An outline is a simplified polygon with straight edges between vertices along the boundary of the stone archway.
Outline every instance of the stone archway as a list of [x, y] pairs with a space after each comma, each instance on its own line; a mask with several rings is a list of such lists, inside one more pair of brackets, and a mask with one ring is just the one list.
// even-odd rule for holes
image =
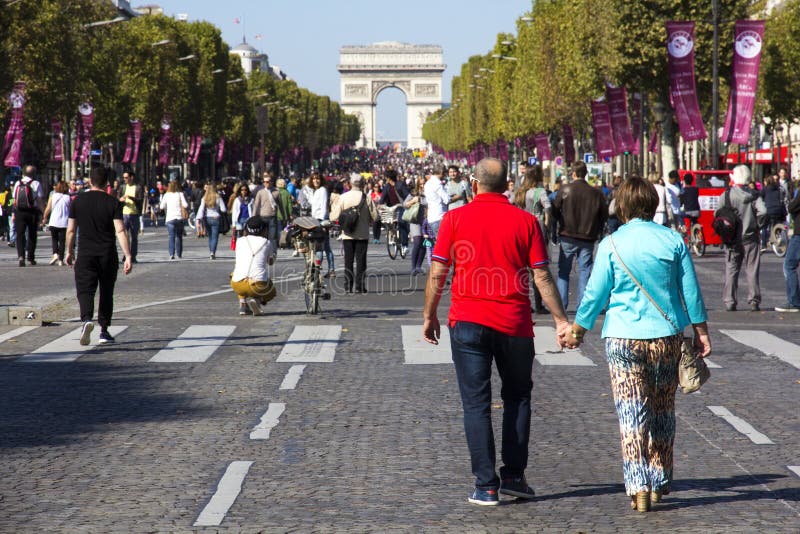
[[442, 47], [433, 45], [414, 45], [396, 42], [381, 42], [366, 46], [345, 46], [340, 49], [340, 61], [338, 67], [341, 77], [341, 107], [347, 113], [355, 115], [360, 121], [363, 136], [357, 145], [372, 148], [376, 147], [376, 128], [375, 113], [378, 94], [386, 88], [393, 87], [400, 89], [406, 97], [407, 115], [407, 147], [420, 149], [426, 145], [422, 137], [422, 127], [428, 115], [442, 108], [442, 76], [445, 66], [442, 62]]

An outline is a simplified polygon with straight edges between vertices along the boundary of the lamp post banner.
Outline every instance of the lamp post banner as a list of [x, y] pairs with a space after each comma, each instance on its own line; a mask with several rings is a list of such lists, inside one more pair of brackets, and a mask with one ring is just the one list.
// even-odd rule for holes
[[642, 93], [634, 93], [631, 103], [632, 123], [632, 135], [634, 142], [634, 149], [630, 152], [634, 155], [640, 155], [640, 145], [639, 141], [641, 133], [642, 109]]
[[135, 165], [138, 160], [138, 157], [141, 139], [142, 125], [141, 121], [137, 120], [131, 121], [131, 126], [133, 134], [133, 147], [131, 156], [128, 163]]
[[88, 161], [91, 150], [94, 116], [93, 105], [89, 102], [85, 102], [78, 106], [79, 113], [76, 128], [76, 138], [73, 153], [73, 160], [79, 162], [84, 162]]
[[195, 144], [194, 153], [192, 159], [192, 163], [197, 164], [199, 160], [200, 152], [202, 147], [203, 139], [204, 138], [202, 134], [195, 134]]
[[169, 117], [164, 117], [161, 122], [160, 135], [158, 146], [158, 164], [163, 166], [169, 164], [170, 158], [171, 136], [171, 125]]
[[536, 149], [537, 155], [540, 161], [548, 161], [552, 160], [552, 156], [549, 143], [549, 137], [547, 133], [541, 132], [534, 135], [536, 145]]
[[747, 144], [749, 139], [751, 124], [755, 101], [763, 40], [764, 21], [752, 20], [738, 20], [735, 25], [734, 55], [733, 62], [731, 88], [726, 119], [721, 138], [723, 142], [730, 143]]
[[576, 155], [574, 141], [574, 135], [571, 126], [565, 124], [563, 127], [564, 157], [567, 164], [572, 163], [575, 159]]
[[5, 167], [16, 167], [21, 165], [21, 150], [23, 141], [24, 123], [24, 113], [26, 86], [25, 82], [16, 82], [9, 96], [9, 103], [11, 110], [11, 117], [8, 129], [5, 136], [2, 155]]
[[666, 43], [668, 59], [668, 68], [670, 83], [670, 102], [676, 114], [680, 132], [685, 141], [705, 139], [707, 135], [698, 103], [695, 82], [694, 41], [694, 31], [695, 23], [690, 21], [666, 21], [667, 39]]
[[652, 153], [656, 153], [658, 151], [659, 139], [659, 132], [658, 128], [653, 128], [650, 138], [648, 146], [648, 152]]
[[617, 152], [626, 152], [631, 153], [635, 148], [636, 143], [632, 134], [627, 103], [627, 92], [625, 87], [613, 87], [607, 84], [606, 89], [606, 97], [615, 145]]
[[225, 144], [225, 140], [224, 138], [220, 138], [217, 148], [216, 161], [217, 164], [221, 163], [223, 160]]
[[594, 132], [596, 150], [600, 159], [607, 157], [614, 157], [617, 153], [614, 144], [614, 139], [612, 131], [611, 122], [608, 104], [604, 101], [594, 101], [591, 103], [592, 119], [592, 124]]
[[63, 135], [61, 121], [56, 119], [51, 119], [51, 161], [56, 162], [62, 162], [64, 158], [62, 141]]

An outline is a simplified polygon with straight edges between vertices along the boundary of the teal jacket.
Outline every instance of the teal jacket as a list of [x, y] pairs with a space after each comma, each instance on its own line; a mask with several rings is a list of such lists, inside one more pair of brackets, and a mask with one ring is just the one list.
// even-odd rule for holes
[[[650, 221], [635, 219], [620, 227], [613, 235], [614, 243], [621, 258], [643, 286], [682, 331], [685, 326], [707, 321], [706, 310], [689, 251], [681, 235], [670, 229]], [[606, 308], [605, 320], [602, 331], [602, 338], [650, 339], [670, 336], [679, 333], [659, 312], [653, 304], [638, 288], [616, 258], [610, 245], [608, 236], [599, 243], [594, 265], [574, 322], [591, 331], [599, 314]]]

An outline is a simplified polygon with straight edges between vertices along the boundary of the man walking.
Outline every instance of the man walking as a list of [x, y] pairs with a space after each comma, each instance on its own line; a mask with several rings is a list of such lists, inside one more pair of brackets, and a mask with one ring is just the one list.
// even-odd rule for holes
[[[330, 220], [339, 220], [341, 213], [350, 208], [358, 208], [359, 212], [358, 218], [355, 228], [349, 232], [343, 229], [342, 236], [344, 252], [345, 272], [345, 288], [347, 292], [366, 293], [365, 277], [369, 232], [372, 222], [378, 218], [377, 208], [367, 194], [362, 191], [364, 178], [359, 175], [354, 175], [351, 179], [351, 189], [337, 199], [331, 209]], [[355, 273], [353, 269], [355, 261]]]
[[[798, 268], [800, 265], [800, 230], [791, 237], [789, 242], [783, 264], [783, 270], [786, 283], [787, 303], [782, 306], [775, 307], [775, 310], [781, 312], [800, 312], [800, 283], [798, 280]], [[794, 222], [794, 229], [800, 229], [800, 195], [795, 195], [788, 205], [788, 214]]]
[[576, 310], [579, 306], [593, 266], [593, 251], [595, 243], [601, 236], [608, 214], [605, 198], [602, 192], [586, 182], [587, 168], [585, 163], [578, 162], [573, 165], [572, 174], [573, 181], [560, 187], [552, 205], [553, 216], [558, 222], [560, 247], [557, 286], [565, 311], [568, 307], [569, 279], [574, 261], [577, 257], [579, 274]]
[[441, 164], [436, 164], [433, 169], [426, 182], [424, 187], [424, 191], [427, 204], [427, 218], [430, 239], [435, 241], [441, 221], [448, 208], [450, 197], [445, 190], [442, 184], [442, 177], [444, 173], [444, 166]]
[[[109, 169], [97, 166], [90, 173], [90, 190], [76, 197], [71, 204], [66, 239], [66, 261], [68, 265], [74, 264], [75, 282], [82, 323], [80, 345], [88, 345], [94, 327], [92, 320], [94, 313], [94, 297], [99, 285], [98, 323], [101, 328], [99, 343], [114, 343], [114, 339], [108, 330], [113, 312], [114, 285], [116, 281], [119, 265], [115, 243], [115, 233], [125, 258], [122, 271], [127, 275], [132, 269], [132, 257], [123, 220], [122, 205], [119, 201], [105, 192], [108, 181]], [[72, 248], [75, 239], [76, 229], [80, 232], [77, 259], [73, 255]]]
[[[524, 472], [527, 465], [531, 410], [532, 370], [534, 351], [529, 292], [531, 268], [534, 282], [555, 319], [558, 346], [577, 346], [577, 339], [567, 337], [570, 327], [548, 267], [546, 246], [539, 224], [531, 214], [510, 204], [503, 193], [506, 189], [506, 164], [498, 159], [488, 158], [478, 162], [475, 174], [478, 190], [473, 202], [464, 207], [447, 213], [441, 221], [425, 295], [423, 336], [428, 343], [438, 344], [440, 329], [437, 310], [449, 269], [454, 266], [449, 317], [451, 348], [464, 411], [464, 427], [476, 484], [467, 501], [481, 505], [499, 505], [498, 492], [521, 498], [533, 498], [535, 492], [528, 485]], [[502, 461], [499, 478], [495, 471], [495, 447], [491, 417], [491, 366], [493, 358], [502, 382], [501, 396], [503, 400]]]
[[138, 241], [138, 237], [140, 229], [140, 218], [142, 211], [144, 195], [144, 187], [135, 183], [135, 175], [133, 171], [127, 171], [123, 173], [124, 183], [120, 197], [120, 200], [123, 206], [122, 211], [125, 230], [130, 244], [131, 258], [131, 263], [137, 263]]
[[738, 165], [733, 170], [733, 186], [719, 197], [719, 207], [724, 206], [728, 196], [731, 205], [738, 213], [741, 224], [734, 243], [726, 246], [725, 275], [723, 293], [723, 300], [727, 311], [736, 311], [738, 300], [738, 281], [740, 272], [743, 266], [748, 284], [748, 301], [751, 311], [759, 311], [761, 298], [759, 281], [760, 259], [760, 245], [759, 241], [760, 227], [767, 215], [765, 204], [758, 192], [747, 187], [751, 177], [750, 169], [745, 165]]
[[265, 219], [268, 229], [267, 235], [269, 240], [274, 243], [278, 242], [279, 229], [278, 228], [278, 209], [279, 195], [272, 182], [272, 175], [266, 172], [263, 177], [263, 183], [255, 193], [253, 205], [253, 215], [258, 215]]
[[23, 176], [15, 186], [13, 194], [13, 220], [16, 236], [16, 244], [19, 266], [24, 267], [27, 260], [30, 265], [36, 265], [35, 252], [37, 241], [37, 232], [41, 221], [41, 217], [44, 210], [44, 198], [42, 186], [34, 177], [36, 173], [36, 167], [28, 165], [25, 169]]
[[471, 200], [471, 193], [469, 185], [462, 180], [460, 175], [459, 168], [455, 165], [450, 165], [448, 168], [448, 186], [447, 191], [450, 197], [450, 200], [448, 206], [448, 211], [465, 205]]

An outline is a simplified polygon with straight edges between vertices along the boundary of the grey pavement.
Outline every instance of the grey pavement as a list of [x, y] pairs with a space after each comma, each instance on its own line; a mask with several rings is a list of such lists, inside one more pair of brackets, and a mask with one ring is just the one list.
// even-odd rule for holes
[[[319, 317], [306, 317], [296, 277], [303, 263], [282, 250], [275, 268], [280, 292], [262, 317], [238, 317], [234, 295], [225, 291], [233, 255], [223, 237], [216, 262], [209, 259], [205, 241], [187, 237], [183, 261], [168, 261], [164, 228], [142, 240], [139, 261], [130, 277], [119, 277], [114, 325], [127, 326], [113, 346], [97, 347], [70, 363], [30, 363], [18, 359], [78, 327], [70, 269], [47, 266], [49, 239], [39, 241], [39, 266], [18, 268], [12, 250], [0, 250], [0, 275], [5, 280], [3, 303], [44, 305], [48, 324], [0, 345], [0, 532], [22, 532], [800, 532], [800, 475], [788, 467], [800, 465], [799, 368], [722, 334], [720, 330], [763, 331], [800, 346], [800, 317], [771, 311], [726, 313], [721, 303], [722, 255], [714, 250], [696, 262], [710, 313], [714, 347], [712, 380], [694, 395], [677, 394], [676, 487], [652, 513], [631, 512], [623, 490], [618, 432], [598, 323], [581, 350], [596, 366], [534, 365], [534, 411], [528, 477], [538, 494], [533, 502], [505, 501], [503, 506], [486, 509], [465, 502], [472, 483], [455, 376], [451, 364], [405, 365], [401, 325], [420, 325], [424, 278], [409, 279], [408, 260], [389, 260], [383, 246], [369, 245], [370, 293], [359, 297], [335, 293]], [[278, 389], [294, 363], [276, 361], [297, 325], [338, 325], [342, 328], [333, 363], [307, 362], [295, 389]], [[232, 325], [236, 330], [202, 363], [157, 363], [148, 361], [192, 325]], [[208, 506], [229, 463], [253, 461], [233, 502], [217, 526], [193, 526]], [[763, 309], [784, 302], [780, 259], [767, 255], [762, 266]], [[757, 445], [707, 407], [722, 406], [771, 439], [772, 445]], [[286, 404], [267, 440], [250, 440], [250, 434], [272, 402]], [[495, 377], [495, 430], [499, 430], [502, 407]], [[336, 289], [341, 282], [341, 257], [337, 257]], [[539, 326], [552, 326], [552, 319], [536, 317]], [[440, 317], [446, 317], [448, 299], [440, 306]], [[0, 336], [15, 327], [0, 327]]]

